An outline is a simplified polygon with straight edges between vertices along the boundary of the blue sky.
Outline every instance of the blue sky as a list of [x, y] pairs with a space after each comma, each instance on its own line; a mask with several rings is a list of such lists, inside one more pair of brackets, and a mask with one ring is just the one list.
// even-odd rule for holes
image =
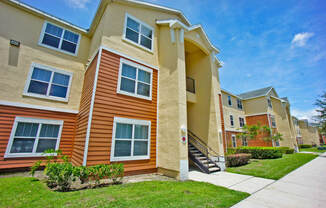
[[[202, 24], [211, 42], [222, 51], [217, 56], [224, 64], [220, 71], [221, 87], [236, 94], [268, 86], [274, 86], [280, 97], [287, 96], [290, 101], [293, 114], [301, 118], [309, 118], [314, 112], [315, 107], [313, 104], [315, 100], [326, 89], [326, 1], [321, 0], [193, 0], [147, 0], [150, 2], [181, 10], [192, 24]], [[91, 22], [100, 0], [59, 0], [47, 1], [21, 0], [21, 1], [87, 29]]]

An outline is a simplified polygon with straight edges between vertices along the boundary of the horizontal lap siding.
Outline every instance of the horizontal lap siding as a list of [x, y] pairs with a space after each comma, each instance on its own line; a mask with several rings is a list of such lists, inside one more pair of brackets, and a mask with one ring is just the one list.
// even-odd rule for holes
[[119, 94], [117, 94], [117, 86], [120, 60], [120, 56], [103, 50], [101, 57], [101, 60], [99, 72], [92, 119], [91, 132], [89, 144], [87, 165], [94, 165], [104, 163], [110, 163], [110, 159], [112, 139], [113, 121], [114, 117], [122, 117], [134, 119], [148, 120], [151, 121], [150, 160], [124, 161], [125, 166], [125, 170], [127, 174], [134, 174], [146, 172], [153, 172], [156, 167], [156, 136], [157, 114], [157, 71], [153, 68], [152, 93], [152, 101]]
[[16, 168], [23, 168], [32, 166], [34, 162], [40, 159], [42, 157], [34, 158], [36, 157], [20, 158], [4, 158], [4, 156], [10, 136], [11, 132], [14, 122], [16, 116], [23, 117], [39, 118], [53, 120], [63, 120], [64, 122], [61, 136], [59, 149], [62, 150], [63, 154], [68, 155], [70, 158], [72, 154], [73, 142], [75, 131], [76, 114], [64, 113], [33, 109], [14, 107], [0, 105], [0, 171], [5, 169]]
[[90, 64], [85, 74], [81, 99], [80, 104], [79, 113], [77, 117], [76, 129], [76, 133], [72, 157], [72, 161], [74, 165], [82, 165], [83, 161], [85, 142], [89, 116], [91, 101], [92, 96], [93, 92], [94, 81], [97, 63], [98, 57], [98, 55], [96, 55], [93, 60]]
[[[267, 114], [263, 114], [265, 115], [247, 116], [246, 119], [246, 124], [249, 125], [257, 125], [259, 122], [262, 126], [266, 125], [269, 126], [269, 122], [268, 119]], [[265, 146], [269, 147], [273, 146], [271, 141], [265, 141], [261, 138], [268, 136], [267, 135], [263, 135], [261, 134], [256, 137], [259, 139], [248, 140], [248, 146]]]

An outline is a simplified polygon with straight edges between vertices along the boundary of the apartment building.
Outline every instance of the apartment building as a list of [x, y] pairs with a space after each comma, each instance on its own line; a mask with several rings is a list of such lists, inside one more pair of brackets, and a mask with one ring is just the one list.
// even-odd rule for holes
[[[126, 174], [138, 174], [158, 171], [180, 179], [187, 179], [189, 156], [198, 164], [203, 166], [195, 153], [200, 152], [198, 144], [214, 153], [203, 155], [207, 160], [218, 160], [224, 154], [222, 136], [221, 109], [219, 97], [216, 92], [220, 92], [219, 70], [221, 66], [215, 55], [220, 51], [209, 41], [201, 25], [192, 25], [180, 11], [147, 3], [128, 0], [102, 0], [89, 29], [81, 28], [61, 19], [15, 0], [1, 0], [0, 5], [0, 89], [0, 171], [29, 167], [36, 161], [43, 157], [43, 151], [47, 149], [62, 150], [63, 154], [68, 155], [74, 165], [92, 165], [117, 162], [124, 163]], [[205, 167], [209, 171], [218, 171], [219, 167], [215, 164]], [[188, 136], [188, 131], [192, 131], [192, 137]]]
[[[223, 118], [225, 129], [224, 136], [225, 134], [225, 147], [251, 146], [285, 146], [293, 148], [297, 147], [295, 132], [290, 111], [290, 104], [287, 98], [280, 98], [273, 87], [269, 87], [243, 93], [236, 95], [223, 89], [221, 90], [222, 96], [223, 114]], [[264, 125], [270, 127], [273, 135], [277, 132], [282, 134], [284, 139], [281, 141], [265, 141], [263, 138], [269, 135], [258, 135], [257, 139], [249, 140], [242, 138], [237, 138], [237, 134], [242, 131], [243, 124], [252, 125], [259, 124], [263, 126]]]
[[296, 136], [296, 140], [298, 145], [303, 144], [303, 138], [302, 140], [301, 130], [299, 124], [299, 119], [293, 116], [292, 115], [293, 124]]
[[300, 130], [300, 131], [302, 134], [302, 143], [300, 144], [318, 145], [320, 145], [320, 138], [319, 134], [318, 129], [317, 127], [310, 124], [307, 119], [302, 119], [304, 120], [299, 120], [298, 123]]

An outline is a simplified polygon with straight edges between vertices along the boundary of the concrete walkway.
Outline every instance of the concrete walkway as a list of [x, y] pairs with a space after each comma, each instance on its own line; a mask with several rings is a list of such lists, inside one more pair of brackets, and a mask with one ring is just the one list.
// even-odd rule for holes
[[307, 208], [326, 208], [326, 152], [320, 156], [290, 173], [274, 183], [271, 184], [261, 190], [256, 192], [244, 200], [233, 206], [233, 208]]
[[235, 190], [245, 192], [252, 194], [262, 189], [268, 185], [276, 181], [274, 181], [274, 180], [261, 178], [245, 175], [231, 173], [225, 172], [218, 172], [211, 174], [207, 174], [197, 171], [194, 170], [189, 172], [189, 179], [195, 181], [205, 182]]

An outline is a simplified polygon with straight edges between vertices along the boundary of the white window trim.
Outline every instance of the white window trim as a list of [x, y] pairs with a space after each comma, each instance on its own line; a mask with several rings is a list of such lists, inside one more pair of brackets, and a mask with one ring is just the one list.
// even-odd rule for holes
[[[34, 63], [34, 61], [31, 65], [26, 82], [24, 89], [23, 95], [26, 96], [36, 97], [38, 98], [47, 99], [65, 102], [68, 102], [69, 98], [71, 85], [73, 77], [73, 73], [64, 70], [58, 69], [40, 64]], [[52, 81], [54, 72], [70, 76], [69, 82], [67, 90], [66, 97], [64, 98], [53, 96], [43, 95], [35, 93], [28, 92], [28, 90], [31, 80], [33, 72], [33, 71], [35, 67], [47, 70], [52, 72], [52, 74], [50, 80], [48, 89], [49, 91], [52, 83]]]
[[[268, 96], [267, 101], [268, 108], [273, 109], [272, 101], [270, 97], [269, 98]], [[270, 101], [271, 102], [269, 102], [269, 101]], [[269, 104], [270, 103], [270, 106]]]
[[[62, 120], [52, 120], [35, 118], [23, 117], [16, 117], [11, 131], [10, 139], [9, 139], [8, 143], [4, 157], [7, 158], [26, 157], [42, 157], [51, 155], [55, 156], [58, 154], [54, 153], [50, 154], [38, 153], [10, 153], [10, 152], [13, 142], [15, 135], [16, 129], [19, 121], [20, 122], [36, 123], [41, 124], [49, 124], [60, 125], [57, 141], [56, 145], [55, 150], [58, 150], [59, 148], [61, 137], [62, 130], [64, 121]], [[35, 142], [34, 145], [33, 149], [37, 147], [37, 142]], [[34, 139], [38, 141], [38, 137]], [[39, 132], [40, 130], [40, 126], [38, 130]]]
[[[43, 47], [44, 47], [61, 52], [69, 55], [76, 56], [78, 55], [78, 52], [80, 43], [81, 35], [79, 33], [72, 31], [54, 23], [48, 21], [44, 21], [44, 22], [40, 36], [38, 44]], [[59, 47], [60, 48], [53, 47], [42, 43], [45, 34], [46, 26], [46, 25], [49, 23], [55, 26], [59, 27], [63, 29], [63, 32], [60, 40]], [[64, 32], [66, 30], [73, 33], [78, 35], [79, 36], [78, 41], [76, 46], [76, 50], [75, 53], [73, 53], [60, 49], [62, 47], [60, 47], [62, 43]]]
[[[112, 134], [112, 139], [111, 152], [110, 161], [122, 161], [139, 160], [143, 160], [150, 159], [150, 155], [151, 137], [151, 121], [144, 120], [132, 119], [118, 117], [114, 117], [113, 129]], [[148, 127], [148, 146], [147, 155], [145, 156], [132, 156], [116, 157], [114, 156], [115, 146], [115, 137], [116, 127], [116, 123], [122, 123], [136, 125], [147, 125]], [[133, 152], [133, 143], [132, 141], [131, 149]], [[134, 127], [133, 130], [134, 132]]]
[[[233, 134], [231, 136], [232, 147], [235, 148], [237, 147], [237, 141], [236, 141], [236, 136]], [[233, 138], [235, 138], [235, 143], [234, 143]], [[235, 144], [235, 145], [234, 145]]]
[[[243, 106], [242, 101], [241, 99], [237, 98], [237, 107], [238, 109], [243, 110]], [[241, 105], [240, 104], [241, 108], [239, 106], [239, 102]]]
[[[125, 41], [134, 45], [149, 52], [153, 53], [154, 49], [154, 36], [155, 32], [154, 28], [150, 26], [144, 22], [131, 15], [127, 13], [126, 12], [125, 17], [124, 27], [122, 39]], [[152, 30], [152, 34], [151, 49], [149, 49], [145, 47], [140, 44], [134, 42], [126, 38], [127, 20], [128, 17], [139, 23], [141, 25], [143, 25]], [[140, 33], [139, 34], [140, 36]]]
[[[239, 117], [239, 127], [241, 128], [245, 125], [245, 121], [244, 117]], [[241, 126], [240, 118], [241, 119], [243, 120], [243, 126]]]
[[[234, 120], [234, 116], [233, 115], [229, 115], [230, 122], [230, 126], [233, 127], [234, 127], [234, 122], [235, 124]], [[231, 118], [232, 116], [232, 120]], [[231, 121], [232, 121], [232, 122], [231, 123]], [[232, 125], [232, 123], [233, 123], [233, 124]]]
[[[233, 102], [232, 104], [232, 97], [228, 95], [227, 100], [229, 106], [232, 106]], [[229, 99], [230, 97], [230, 101], [229, 103]]]
[[[149, 68], [143, 66], [130, 61], [122, 58], [120, 58], [119, 74], [118, 81], [117, 89], [117, 93], [134, 97], [148, 100], [152, 100], [152, 90], [153, 74], [153, 70]], [[136, 76], [135, 93], [125, 92], [127, 91], [120, 90], [121, 80], [122, 72], [122, 68], [123, 64], [126, 64], [137, 68]], [[150, 77], [150, 93], [149, 97], [137, 94], [137, 83], [140, 82], [136, 79], [138, 79], [138, 69], [148, 72], [151, 74]]]
[[[271, 126], [272, 128], [276, 128], [276, 123], [276, 119], [274, 115], [270, 115], [271, 119]], [[274, 119], [274, 123], [275, 125], [273, 125], [273, 121]]]

